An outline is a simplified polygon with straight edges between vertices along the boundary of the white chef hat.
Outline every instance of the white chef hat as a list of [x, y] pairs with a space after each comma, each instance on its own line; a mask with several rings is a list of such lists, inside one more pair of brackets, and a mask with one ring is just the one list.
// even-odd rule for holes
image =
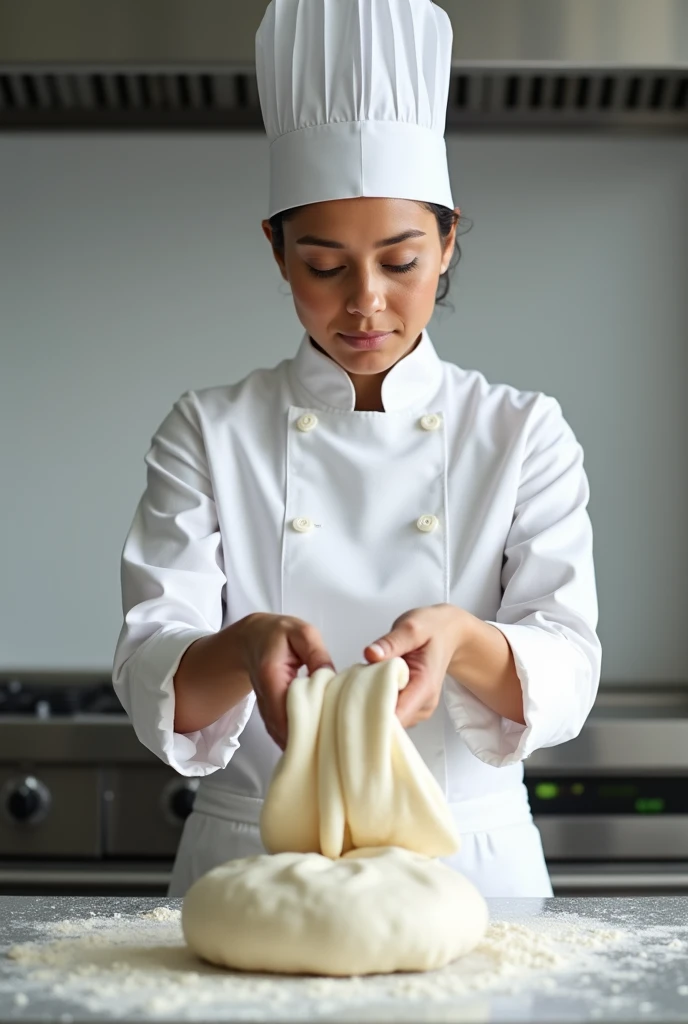
[[428, 0], [271, 0], [256, 36], [256, 61], [260, 102], [270, 146], [270, 216], [285, 209], [319, 201], [366, 196], [413, 199], [453, 207], [444, 136], [452, 51], [452, 25], [446, 12]]

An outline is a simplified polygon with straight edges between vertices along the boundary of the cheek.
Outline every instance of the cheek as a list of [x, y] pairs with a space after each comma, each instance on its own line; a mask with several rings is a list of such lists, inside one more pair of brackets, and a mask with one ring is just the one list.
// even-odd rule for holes
[[293, 300], [297, 311], [312, 320], [326, 319], [331, 311], [339, 308], [341, 304], [339, 290], [330, 286], [323, 287], [323, 283], [307, 273], [291, 274], [290, 283]]
[[402, 308], [418, 315], [428, 307], [434, 305], [438, 281], [438, 273], [424, 271], [401, 276], [401, 281], [394, 283], [394, 287], [390, 288], [388, 295], [389, 304], [394, 304], [398, 309]]

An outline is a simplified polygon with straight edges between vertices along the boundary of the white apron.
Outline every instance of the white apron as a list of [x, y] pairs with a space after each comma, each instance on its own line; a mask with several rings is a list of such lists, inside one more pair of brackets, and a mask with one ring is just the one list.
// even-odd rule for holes
[[[443, 862], [467, 876], [485, 897], [547, 897], [553, 895], [538, 828], [531, 822], [504, 826], [462, 834], [462, 845], [459, 853], [449, 858], [442, 858]], [[261, 802], [255, 799], [220, 794], [217, 801], [218, 814], [195, 810], [186, 821], [174, 866], [168, 893], [169, 897], [182, 897], [197, 878], [227, 860], [265, 853], [256, 821]], [[201, 802], [203, 807], [212, 806], [212, 795], [206, 792]], [[457, 821], [461, 822], [461, 807], [453, 806], [452, 810]]]
[[[408, 732], [446, 796], [463, 839], [462, 850], [447, 862], [469, 876], [485, 896], [549, 896], [552, 891], [524, 786], [522, 760], [536, 747], [561, 742], [578, 732], [593, 702], [599, 677], [599, 646], [594, 629], [597, 614], [585, 480], [580, 449], [554, 401], [505, 387], [491, 389], [479, 375], [441, 362], [425, 332], [419, 346], [392, 369], [383, 383], [384, 413], [354, 411], [355, 395], [347, 374], [304, 339], [296, 357], [233, 386], [185, 395], [157, 433], [147, 457], [150, 479], [125, 545], [122, 565], [125, 620], [115, 659], [113, 682], [142, 742], [187, 776], [202, 776], [193, 815], [186, 821], [169, 893], [180, 897], [198, 876], [222, 861], [262, 852], [257, 825], [261, 803], [280, 753], [264, 728], [252, 694], [206, 730], [182, 737], [173, 732], [174, 671], [190, 642], [256, 610], [297, 616], [318, 627], [338, 671], [363, 660], [363, 647], [389, 631], [395, 618], [412, 608], [449, 602], [497, 625], [511, 645], [524, 694], [525, 727], [504, 720], [448, 676], [435, 714]], [[435, 516], [435, 530], [420, 529], [423, 516]]]

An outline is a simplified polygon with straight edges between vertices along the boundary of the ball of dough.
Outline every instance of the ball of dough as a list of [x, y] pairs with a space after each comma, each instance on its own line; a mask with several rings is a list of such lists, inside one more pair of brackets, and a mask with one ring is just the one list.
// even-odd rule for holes
[[487, 906], [476, 888], [465, 877], [436, 860], [395, 846], [357, 849], [334, 861], [317, 853], [262, 855], [230, 861], [210, 871], [191, 886], [183, 902], [182, 925], [187, 944], [198, 956], [214, 964], [247, 971], [341, 976], [437, 969], [473, 949], [485, 933], [488, 922]]

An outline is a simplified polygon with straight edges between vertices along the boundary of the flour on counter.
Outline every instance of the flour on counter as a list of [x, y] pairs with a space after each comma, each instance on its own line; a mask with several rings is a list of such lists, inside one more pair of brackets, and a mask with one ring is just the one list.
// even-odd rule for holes
[[598, 975], [610, 950], [625, 950], [624, 971], [608, 975], [617, 992], [622, 980], [652, 969], [652, 956], [685, 957], [685, 942], [677, 938], [676, 929], [659, 931], [643, 949], [636, 934], [564, 913], [528, 919], [527, 923], [494, 921], [474, 952], [438, 971], [421, 974], [401, 974], [346, 978], [298, 977], [239, 973], [215, 968], [195, 958], [183, 941], [179, 911], [162, 906], [138, 915], [93, 916], [37, 926], [38, 939], [5, 950], [14, 967], [11, 975], [2, 977], [0, 985], [19, 984], [28, 1005], [38, 998], [58, 1000], [79, 1019], [75, 1007], [110, 1016], [218, 1020], [285, 1019], [314, 1019], [372, 1005], [390, 1008], [414, 1001], [416, 1005], [451, 1006], [480, 994], [513, 993], [525, 990], [580, 994], [583, 977]]

